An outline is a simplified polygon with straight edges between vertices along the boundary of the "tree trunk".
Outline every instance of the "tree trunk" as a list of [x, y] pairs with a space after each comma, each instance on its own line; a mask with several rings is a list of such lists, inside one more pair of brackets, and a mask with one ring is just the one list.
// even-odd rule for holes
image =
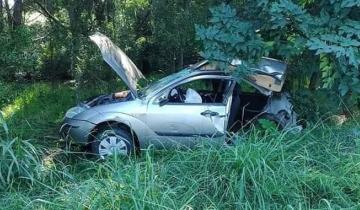
[[0, 0], [0, 32], [2, 32], [4, 28], [4, 23], [3, 19], [4, 17], [3, 10], [4, 6], [3, 8], [3, 2], [4, 1]]
[[13, 17], [12, 19], [11, 11], [9, 5], [8, 0], [3, 1], [5, 2], [5, 9], [7, 14], [7, 18], [8, 26], [11, 27], [12, 27]]
[[52, 15], [53, 15], [54, 9], [53, 2], [51, 0], [47, 0], [49, 1], [46, 1], [46, 8], [48, 12]]
[[173, 51], [172, 60], [172, 72], [175, 72], [176, 70], [176, 55], [175, 51]]
[[17, 27], [22, 25], [23, 15], [23, 1], [21, 0], [15, 0], [13, 8], [13, 27]]
[[69, 20], [71, 36], [70, 60], [71, 61], [70, 68], [70, 75], [75, 79], [76, 83], [76, 96], [79, 101], [79, 95], [78, 88], [82, 83], [82, 74], [81, 69], [78, 69], [79, 60], [78, 57], [82, 55], [80, 55], [82, 39], [83, 37], [87, 37], [88, 30], [88, 26], [87, 21], [83, 21], [82, 17], [83, 11], [87, 12], [86, 9], [86, 0], [68, 0], [69, 2], [67, 9], [69, 16]]
[[308, 87], [310, 91], [315, 91], [317, 88], [319, 84], [320, 78], [320, 57], [319, 55], [315, 55], [317, 56], [313, 57], [314, 60], [312, 61], [313, 65], [315, 68], [312, 73], [310, 78], [310, 82]]
[[180, 55], [180, 61], [179, 62], [180, 68], [183, 68], [184, 66], [184, 51], [182, 47], [181, 46]]
[[98, 25], [101, 26], [106, 19], [105, 12], [105, 5], [106, 1], [98, 0], [94, 0], [95, 19], [96, 19]]
[[76, 58], [78, 54], [80, 43], [79, 45], [81, 31], [80, 28], [80, 14], [76, 4], [75, 2], [75, 5], [70, 6], [70, 8], [68, 9], [70, 25], [71, 37], [71, 45], [70, 50], [71, 48], [70, 57], [71, 61], [70, 74], [75, 78], [77, 78], [77, 75], [75, 71], [76, 62]]
[[316, 71], [312, 73], [310, 80], [309, 87], [308, 87], [310, 91], [314, 91], [316, 90], [319, 83], [320, 77], [320, 72], [318, 71]]

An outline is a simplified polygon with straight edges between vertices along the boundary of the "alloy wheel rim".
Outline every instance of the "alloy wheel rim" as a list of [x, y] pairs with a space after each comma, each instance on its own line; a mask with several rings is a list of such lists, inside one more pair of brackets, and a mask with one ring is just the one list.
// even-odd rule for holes
[[112, 132], [107, 132], [103, 134], [98, 148], [99, 152], [99, 155], [103, 158], [105, 158], [107, 156], [111, 156], [116, 154], [120, 155], [125, 156], [128, 154], [128, 149], [126, 143], [127, 140], [111, 131]]

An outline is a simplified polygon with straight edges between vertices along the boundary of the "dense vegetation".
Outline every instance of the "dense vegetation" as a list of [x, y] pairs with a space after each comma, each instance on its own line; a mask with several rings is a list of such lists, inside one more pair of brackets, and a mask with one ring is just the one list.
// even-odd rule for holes
[[[360, 0], [232, 0], [228, 1], [208, 0], [150, 0], [0, 0], [0, 209], [7, 209], [191, 209], [314, 209], [360, 208], [360, 172], [359, 168], [360, 146], [359, 112], [360, 102]], [[129, 55], [150, 81], [162, 75], [170, 73], [204, 58], [227, 64], [235, 57], [247, 61], [233, 73], [240, 75], [248, 72], [250, 67], [263, 55], [283, 60], [289, 64], [285, 90], [291, 93], [296, 110], [307, 126], [301, 133], [279, 132], [270, 125], [239, 132], [233, 147], [216, 147], [205, 144], [193, 149], [155, 151], [150, 148], [139, 156], [123, 159], [116, 157], [102, 162], [84, 153], [82, 148], [75, 147], [68, 149], [57, 133], [66, 110], [81, 100], [100, 93], [107, 93], [125, 88], [103, 62], [97, 49], [87, 37], [97, 31], [106, 34]]]
[[[144, 151], [141, 156], [128, 159], [119, 159], [115, 158], [105, 161], [98, 161], [93, 157], [82, 154], [80, 148], [71, 148], [71, 152], [65, 149], [65, 144], [57, 139], [57, 125], [61, 120], [65, 109], [76, 101], [76, 91], [72, 85], [40, 83], [20, 87], [15, 99], [5, 107], [4, 115], [8, 123], [4, 130], [1, 125], [0, 154], [0, 166], [1, 170], [0, 183], [0, 201], [2, 209], [97, 209], [101, 208], [110, 209], [126, 208], [147, 209], [224, 209], [243, 208], [262, 209], [287, 207], [297, 209], [321, 208], [336, 209], [341, 207], [358, 208], [360, 203], [359, 166], [360, 150], [359, 116], [354, 116], [341, 126], [330, 125], [319, 121], [299, 134], [283, 133], [270, 129], [265, 131], [251, 130], [239, 135], [236, 146], [220, 148], [205, 144], [191, 150]], [[84, 97], [98, 90], [80, 90]]]
[[88, 36], [99, 31], [111, 37], [120, 47], [126, 51], [144, 73], [148, 74], [158, 71], [173, 72], [204, 57], [213, 60], [228, 62], [236, 57], [254, 64], [260, 56], [268, 56], [286, 61], [289, 65], [288, 83], [289, 91], [300, 90], [314, 90], [324, 88], [336, 92], [355, 103], [359, 97], [360, 87], [359, 69], [360, 61], [360, 12], [358, 0], [323, 0], [319, 1], [305, 0], [280, 0], [230, 1], [226, 4], [215, 0], [164, 1], [134, 0], [129, 1], [113, 0], [76, 0], [72, 1], [28, 0], [16, 0], [11, 10], [9, 4], [10, 0], [2, 0], [0, 6], [0, 53], [0, 78], [8, 80], [21, 79], [44, 79], [48, 80], [75, 79], [80, 83], [108, 80], [112, 78], [110, 73], [105, 68], [97, 50], [89, 41]]
[[[337, 209], [341, 207], [359, 208], [360, 200], [359, 169], [360, 145], [359, 116], [352, 115], [346, 123], [337, 126], [319, 121], [299, 134], [283, 133], [268, 128], [264, 133], [254, 129], [238, 135], [235, 147], [216, 147], [205, 144], [193, 149], [155, 151], [150, 148], [139, 156], [128, 159], [115, 158], [102, 162], [93, 157], [82, 154], [80, 148], [71, 148], [71, 152], [64, 149], [65, 144], [57, 139], [57, 125], [61, 120], [65, 110], [76, 101], [76, 92], [71, 85], [40, 83], [31, 85], [11, 87], [20, 90], [15, 99], [3, 109], [7, 121], [6, 132], [1, 127], [0, 152], [0, 201], [2, 209], [116, 209], [120, 208], [149, 209], [243, 209], [272, 209], [285, 207], [299, 209], [320, 208]], [[97, 89], [80, 90], [83, 98], [98, 91]]]

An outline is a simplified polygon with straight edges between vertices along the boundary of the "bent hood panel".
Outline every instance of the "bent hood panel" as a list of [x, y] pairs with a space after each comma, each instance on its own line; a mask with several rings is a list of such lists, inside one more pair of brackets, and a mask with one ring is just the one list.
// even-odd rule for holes
[[127, 55], [118, 47], [106, 36], [100, 33], [96, 33], [89, 38], [99, 47], [102, 54], [104, 61], [110, 65], [115, 72], [116, 72], [129, 88], [133, 95], [137, 98], [137, 92], [136, 88], [138, 79], [145, 78], [141, 72]]

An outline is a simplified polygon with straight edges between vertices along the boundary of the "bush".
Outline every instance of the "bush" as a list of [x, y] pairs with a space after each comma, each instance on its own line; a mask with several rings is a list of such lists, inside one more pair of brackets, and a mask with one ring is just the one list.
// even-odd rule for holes
[[23, 78], [30, 78], [36, 75], [37, 73], [36, 71], [39, 64], [39, 48], [37, 44], [32, 40], [34, 36], [32, 29], [26, 27], [22, 27], [15, 30], [7, 31], [0, 33], [0, 79], [10, 80], [14, 80], [18, 77]]
[[330, 116], [330, 115], [339, 114], [343, 113], [344, 104], [343, 103], [340, 96], [334, 92], [330, 92], [327, 90], [319, 90], [314, 92], [307, 90], [299, 90], [292, 94], [293, 103], [295, 108], [295, 111], [299, 114], [301, 119], [304, 119], [310, 122], [314, 122], [320, 119], [324, 119]]

